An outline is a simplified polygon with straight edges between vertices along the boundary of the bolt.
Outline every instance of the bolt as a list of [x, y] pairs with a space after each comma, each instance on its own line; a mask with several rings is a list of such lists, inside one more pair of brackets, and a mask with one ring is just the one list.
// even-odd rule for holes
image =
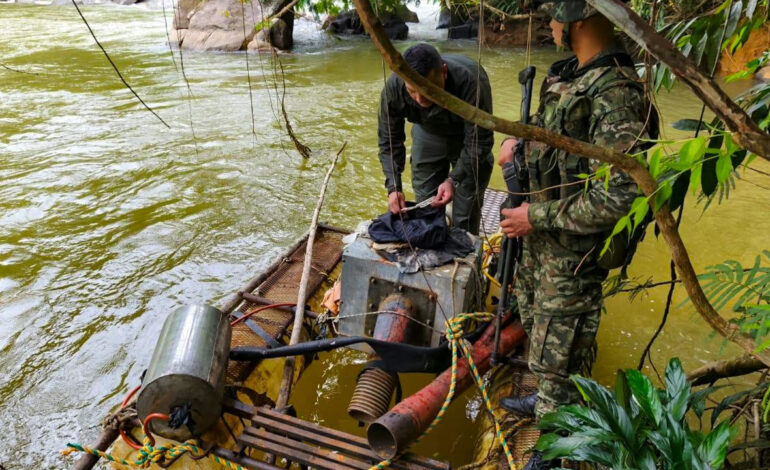
[[402, 285], [398, 285], [397, 289], [399, 292], [403, 292], [404, 290], [404, 286]]
[[371, 310], [375, 309], [375, 305], [374, 303], [370, 303], [369, 305], [369, 309]]
[[369, 282], [371, 283], [369, 284], [374, 284], [376, 283], [376, 279], [374, 278], [370, 278]]

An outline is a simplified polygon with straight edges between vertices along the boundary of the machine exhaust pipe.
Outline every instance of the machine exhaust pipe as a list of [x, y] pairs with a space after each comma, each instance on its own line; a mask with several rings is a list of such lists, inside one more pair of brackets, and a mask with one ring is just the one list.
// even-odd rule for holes
[[[348, 414], [353, 418], [361, 422], [371, 423], [384, 414], [388, 409], [394, 391], [396, 387], [396, 377], [390, 372], [376, 366], [371, 365], [373, 361], [379, 361], [379, 356], [371, 355], [369, 363], [359, 377], [348, 408]], [[388, 297], [381, 302], [379, 309], [382, 313], [378, 314], [373, 335], [375, 339], [396, 343], [402, 343], [407, 340], [411, 321], [415, 314], [413, 303], [397, 293]]]
[[[385, 459], [392, 459], [423, 433], [438, 413], [447, 395], [451, 380], [451, 368], [446, 370], [427, 386], [399, 403], [391, 410], [372, 423], [367, 430], [367, 438], [370, 446], [379, 457]], [[490, 359], [494, 344], [495, 326], [493, 322], [487, 328], [483, 335], [472, 347], [472, 357], [481, 376], [490, 369]], [[515, 321], [500, 332], [500, 346], [499, 355], [504, 356], [510, 353], [517, 344], [524, 340], [526, 334], [520, 322]], [[467, 359], [463, 358], [458, 360], [455, 398], [474, 382]]]

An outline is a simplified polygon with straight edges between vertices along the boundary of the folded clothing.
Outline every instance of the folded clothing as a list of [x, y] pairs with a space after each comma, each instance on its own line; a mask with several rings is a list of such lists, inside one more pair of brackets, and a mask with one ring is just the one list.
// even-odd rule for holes
[[[448, 236], [448, 226], [445, 219], [445, 208], [424, 207], [400, 214], [386, 213], [373, 220], [368, 229], [369, 236], [375, 243], [409, 243], [414, 247], [432, 249], [440, 248], [446, 241]], [[410, 206], [415, 203], [406, 203]]]

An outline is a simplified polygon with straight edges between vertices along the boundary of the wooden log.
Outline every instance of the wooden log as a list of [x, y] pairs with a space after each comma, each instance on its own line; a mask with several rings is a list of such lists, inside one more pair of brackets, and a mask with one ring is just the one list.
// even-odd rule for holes
[[[323, 181], [315, 210], [312, 217], [306, 249], [301, 280], [298, 292], [297, 306], [305, 306], [308, 294], [307, 290], [312, 262], [313, 245], [318, 225], [318, 219], [324, 200], [327, 187], [332, 173], [340, 155], [346, 146], [345, 142], [333, 159]], [[292, 380], [294, 375], [295, 357], [289, 357], [285, 359], [283, 375], [279, 395], [275, 405], [278, 411], [286, 407], [291, 390]], [[296, 308], [295, 315], [289, 345], [295, 345], [299, 341], [304, 319], [304, 309]]]
[[766, 368], [767, 366], [753, 356], [748, 355], [744, 355], [733, 359], [717, 361], [706, 364], [688, 373], [687, 378], [694, 386], [712, 383], [717, 380], [724, 378], [735, 377], [750, 374]]

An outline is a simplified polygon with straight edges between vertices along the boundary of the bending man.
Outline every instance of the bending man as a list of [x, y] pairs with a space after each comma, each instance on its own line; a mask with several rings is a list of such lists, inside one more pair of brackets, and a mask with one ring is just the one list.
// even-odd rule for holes
[[[405, 163], [405, 121], [413, 122], [411, 158], [412, 184], [418, 203], [436, 195], [433, 206], [440, 207], [452, 202], [452, 224], [475, 234], [478, 233], [484, 193], [489, 181], [493, 166], [491, 150], [493, 143], [493, 133], [468, 122], [433, 103], [412, 88], [393, 73], [387, 80], [381, 96], [378, 124], [379, 157], [385, 176], [385, 185], [389, 194], [389, 210], [395, 214], [405, 207], [401, 178]], [[478, 63], [459, 55], [440, 55], [434, 47], [427, 44], [417, 44], [402, 54], [408, 65], [421, 75], [455, 96], [488, 112], [492, 112], [491, 90], [486, 72]]]

